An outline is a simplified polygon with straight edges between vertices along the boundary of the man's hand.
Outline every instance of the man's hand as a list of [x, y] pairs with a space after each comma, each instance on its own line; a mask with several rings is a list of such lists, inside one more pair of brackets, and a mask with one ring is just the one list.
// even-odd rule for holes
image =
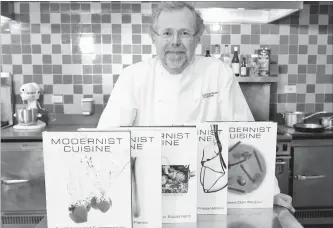
[[281, 193], [280, 193], [274, 196], [274, 205], [276, 205], [281, 206], [287, 208], [290, 212], [295, 213], [295, 209], [292, 206], [292, 198], [288, 195]]

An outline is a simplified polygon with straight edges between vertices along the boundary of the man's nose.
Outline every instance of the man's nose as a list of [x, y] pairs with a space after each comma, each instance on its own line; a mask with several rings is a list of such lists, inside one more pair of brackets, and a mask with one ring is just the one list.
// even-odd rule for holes
[[177, 32], [176, 34], [175, 32], [174, 36], [173, 36], [171, 41], [173, 46], [179, 46], [181, 43], [180, 37]]

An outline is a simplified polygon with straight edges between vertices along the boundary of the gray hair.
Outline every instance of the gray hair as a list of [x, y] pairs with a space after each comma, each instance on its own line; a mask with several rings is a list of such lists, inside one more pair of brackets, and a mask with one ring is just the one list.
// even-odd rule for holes
[[149, 30], [150, 35], [153, 40], [154, 32], [158, 17], [162, 11], [167, 10], [165, 11], [170, 11], [180, 9], [187, 8], [192, 12], [196, 19], [196, 35], [199, 39], [200, 38], [205, 30], [205, 26], [200, 12], [196, 10], [192, 4], [188, 2], [182, 2], [178, 1], [180, 2], [161, 2], [157, 9], [153, 12], [152, 19]]

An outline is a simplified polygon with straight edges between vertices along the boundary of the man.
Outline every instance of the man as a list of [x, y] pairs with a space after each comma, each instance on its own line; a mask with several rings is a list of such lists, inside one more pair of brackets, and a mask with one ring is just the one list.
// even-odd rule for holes
[[[163, 2], [154, 14], [150, 30], [150, 34], [157, 51], [157, 57], [149, 60], [134, 64], [124, 69], [117, 82], [112, 92], [107, 105], [98, 124], [98, 128], [109, 128], [119, 126], [154, 126], [188, 124], [194, 124], [206, 121], [253, 121], [254, 119], [238, 83], [234, 80], [234, 76], [230, 67], [225, 65], [218, 59], [195, 56], [195, 50], [205, 29], [205, 25], [199, 13], [189, 4], [185, 2]], [[289, 203], [280, 197], [279, 188], [276, 180], [276, 195], [275, 203], [293, 210]]]

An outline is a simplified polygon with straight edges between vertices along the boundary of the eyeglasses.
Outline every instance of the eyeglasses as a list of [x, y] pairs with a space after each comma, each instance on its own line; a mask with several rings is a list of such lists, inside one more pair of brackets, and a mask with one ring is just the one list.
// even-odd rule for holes
[[154, 29], [153, 32], [160, 37], [165, 40], [171, 40], [174, 36], [175, 34], [179, 36], [180, 39], [185, 40], [193, 40], [197, 33], [193, 33], [187, 30], [181, 30], [177, 32], [175, 32], [172, 30], [168, 30], [170, 29], [163, 31], [161, 34], [157, 33]]

